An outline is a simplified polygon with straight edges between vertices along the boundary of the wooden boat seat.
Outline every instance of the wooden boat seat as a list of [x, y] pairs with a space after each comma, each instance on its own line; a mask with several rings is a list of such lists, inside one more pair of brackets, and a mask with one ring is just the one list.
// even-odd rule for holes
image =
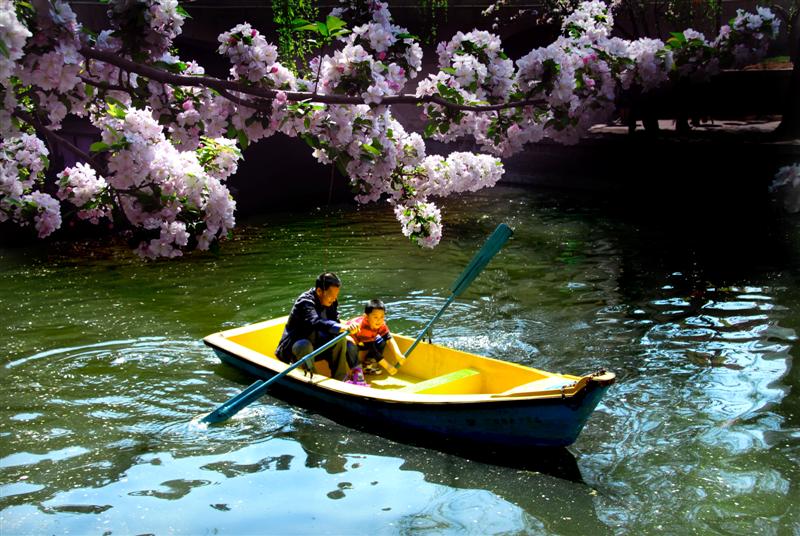
[[465, 368], [450, 373], [425, 380], [398, 390], [401, 392], [407, 392], [419, 394], [456, 394], [479, 393], [481, 386], [480, 372], [472, 368]]
[[520, 385], [498, 394], [497, 396], [512, 396], [522, 394], [545, 391], [559, 390], [565, 387], [569, 387], [575, 384], [575, 380], [558, 376], [550, 376], [544, 378]]

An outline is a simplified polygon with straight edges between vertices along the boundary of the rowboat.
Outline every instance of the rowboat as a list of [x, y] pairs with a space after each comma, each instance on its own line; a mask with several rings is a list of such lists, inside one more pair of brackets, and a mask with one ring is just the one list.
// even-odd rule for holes
[[[513, 363], [476, 355], [422, 341], [394, 375], [385, 373], [367, 376], [368, 386], [355, 385], [332, 379], [324, 361], [316, 362], [317, 373], [312, 376], [297, 368], [275, 383], [270, 393], [291, 403], [312, 409], [338, 422], [414, 444], [450, 446], [462, 450], [490, 449], [494, 451], [535, 447], [565, 447], [574, 442], [606, 391], [615, 380], [613, 373], [603, 371], [583, 376], [552, 373]], [[288, 317], [282, 317], [212, 334], [204, 338], [204, 343], [213, 349], [222, 361], [262, 380], [268, 379], [285, 371], [289, 367], [273, 355]], [[393, 334], [402, 353], [413, 343], [413, 339]], [[396, 362], [397, 356], [385, 355], [390, 362]]]

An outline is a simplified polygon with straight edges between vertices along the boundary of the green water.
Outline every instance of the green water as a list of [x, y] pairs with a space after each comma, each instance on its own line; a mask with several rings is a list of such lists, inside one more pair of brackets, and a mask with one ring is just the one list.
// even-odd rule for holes
[[[800, 534], [800, 371], [791, 365], [800, 326], [800, 221], [782, 218], [763, 207], [752, 212], [698, 209], [699, 203], [676, 207], [676, 199], [608, 202], [609, 197], [500, 188], [444, 202], [446, 237], [435, 251], [422, 251], [406, 242], [386, 208], [325, 207], [301, 213], [280, 212], [241, 225], [219, 256], [195, 255], [177, 262], [140, 262], [121, 246], [59, 243], [0, 250], [0, 534], [29, 534]], [[488, 234], [503, 220], [516, 229], [512, 240], [435, 327], [435, 343], [561, 372], [586, 373], [605, 366], [619, 376], [578, 440], [556, 463], [545, 459], [542, 470], [489, 464], [403, 444], [355, 431], [267, 396], [223, 426], [202, 429], [192, 422], [246, 386], [250, 379], [221, 364], [200, 341], [205, 334], [285, 314], [294, 299], [325, 268], [336, 270], [345, 282], [340, 297], [344, 316], [357, 315], [362, 301], [377, 296], [387, 301], [391, 329], [413, 335], [444, 301], [449, 286]]]

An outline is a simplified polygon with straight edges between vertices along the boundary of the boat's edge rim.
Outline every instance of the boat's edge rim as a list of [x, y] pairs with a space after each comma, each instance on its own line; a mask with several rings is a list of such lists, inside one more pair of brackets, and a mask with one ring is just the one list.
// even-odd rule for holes
[[[601, 376], [582, 376], [572, 387], [556, 391], [543, 391], [505, 395], [497, 393], [454, 395], [406, 393], [402, 392], [367, 388], [343, 382], [318, 374], [311, 378], [297, 368], [285, 376], [295, 381], [307, 384], [340, 394], [392, 403], [437, 405], [475, 403], [494, 403], [532, 401], [563, 400], [572, 399], [582, 395], [591, 384], [597, 384], [591, 387], [607, 387], [615, 382], [615, 374], [607, 371]], [[248, 332], [255, 326], [268, 327], [280, 321], [285, 321], [285, 317], [207, 335], [203, 340], [206, 345], [276, 374], [283, 372], [290, 365], [229, 340], [228, 337]]]

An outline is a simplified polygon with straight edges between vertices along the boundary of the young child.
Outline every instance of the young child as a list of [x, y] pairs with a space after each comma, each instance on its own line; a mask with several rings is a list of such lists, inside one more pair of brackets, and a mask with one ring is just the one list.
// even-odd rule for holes
[[363, 370], [368, 374], [379, 374], [381, 370], [379, 365], [388, 371], [392, 375], [397, 373], [397, 369], [384, 358], [384, 352], [388, 344], [396, 359], [400, 360], [402, 355], [393, 338], [385, 321], [385, 314], [386, 306], [381, 300], [373, 299], [368, 302], [365, 307], [365, 314], [350, 321], [360, 328], [358, 332], [351, 336], [358, 346], [359, 362], [363, 364]]

